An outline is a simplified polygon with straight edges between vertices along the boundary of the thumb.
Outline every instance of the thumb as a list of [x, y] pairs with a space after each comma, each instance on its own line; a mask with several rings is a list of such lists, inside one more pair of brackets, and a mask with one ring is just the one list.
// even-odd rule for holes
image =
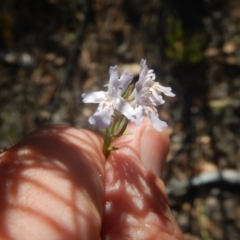
[[132, 239], [148, 240], [153, 239], [182, 239], [181, 233], [174, 219], [168, 206], [167, 198], [165, 188], [163, 182], [158, 178], [162, 172], [169, 146], [169, 141], [166, 133], [160, 133], [152, 128], [150, 121], [144, 119], [143, 123], [138, 127], [130, 123], [127, 130], [132, 133], [121, 137], [114, 142], [113, 146], [120, 148], [116, 151], [112, 152], [106, 163], [105, 170], [105, 208], [103, 218], [102, 239], [119, 239], [117, 240]]
[[141, 134], [137, 141], [139, 141], [137, 146], [139, 150], [140, 158], [140, 159], [146, 168], [147, 169], [153, 173], [158, 177], [162, 177], [161, 176], [165, 163], [166, 159], [169, 149], [169, 140], [168, 135], [165, 131], [160, 133], [153, 128], [148, 121], [144, 121], [144, 126], [139, 129], [135, 130]]

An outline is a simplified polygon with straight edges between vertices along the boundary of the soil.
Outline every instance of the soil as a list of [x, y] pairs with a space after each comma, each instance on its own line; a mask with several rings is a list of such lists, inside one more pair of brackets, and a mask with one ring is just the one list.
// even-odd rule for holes
[[117, 64], [120, 70], [128, 69], [134, 73], [137, 80], [140, 60], [145, 58], [150, 69], [154, 69], [158, 81], [164, 86], [171, 86], [176, 98], [165, 98], [166, 102], [159, 110], [160, 118], [168, 123], [171, 142], [171, 147], [163, 177], [169, 192], [169, 202], [186, 239], [238, 240], [240, 235], [240, 196], [239, 192], [240, 152], [240, 2], [236, 0], [200, 0], [196, 1], [186, 0], [114, 0], [77, 1], [69, 0], [44, 0], [40, 1], [22, 0], [7, 0], [0, 2], [0, 140], [0, 148], [4, 149], [11, 146], [27, 133], [47, 123], [66, 123], [80, 128], [84, 127], [91, 128], [87, 120], [97, 106], [82, 105], [81, 96], [83, 92], [100, 90], [108, 81], [108, 68]]

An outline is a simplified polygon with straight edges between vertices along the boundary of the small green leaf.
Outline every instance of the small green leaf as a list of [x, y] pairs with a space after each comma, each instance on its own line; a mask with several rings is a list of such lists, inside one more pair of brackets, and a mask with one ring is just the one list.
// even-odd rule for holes
[[121, 127], [120, 131], [118, 128], [119, 131], [118, 132], [113, 134], [113, 137], [116, 138], [122, 136], [126, 129], [127, 128], [128, 120], [125, 116], [121, 121], [121, 124], [119, 125], [122, 125], [118, 127], [120, 128]]
[[112, 146], [111, 146], [107, 149], [110, 151], [118, 150], [119, 148]]
[[132, 132], [128, 131], [126, 131], [122, 134], [123, 136], [132, 134]]
[[135, 84], [130, 84], [129, 86], [123, 95], [122, 95], [124, 99], [130, 100], [128, 99], [131, 95], [131, 93], [132, 93], [135, 86]]

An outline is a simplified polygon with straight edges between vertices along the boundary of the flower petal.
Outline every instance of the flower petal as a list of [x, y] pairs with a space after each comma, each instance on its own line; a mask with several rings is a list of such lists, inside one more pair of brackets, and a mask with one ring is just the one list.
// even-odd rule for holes
[[142, 121], [145, 114], [144, 112], [144, 108], [141, 106], [139, 106], [135, 108], [135, 113], [136, 117], [135, 121], [133, 121], [136, 125], [140, 125]]
[[119, 76], [118, 71], [118, 67], [116, 66], [111, 66], [109, 69], [110, 78], [109, 81], [109, 85], [111, 85], [113, 87], [118, 87], [118, 81], [117, 83]]
[[153, 70], [149, 70], [147, 76], [147, 80], [150, 81], [154, 81], [156, 77], [155, 72], [154, 74]]
[[133, 119], [135, 115], [135, 111], [131, 105], [123, 100], [124, 99], [118, 98], [115, 103], [115, 108], [128, 118], [128, 119], [132, 121], [132, 119]]
[[132, 75], [129, 71], [124, 71], [121, 76], [119, 80], [119, 85], [118, 89], [121, 90], [120, 95], [124, 92], [132, 81], [133, 77], [133, 73]]
[[99, 92], [83, 93], [82, 95], [84, 104], [85, 103], [99, 103], [103, 101], [104, 101], [106, 94], [106, 92], [102, 91], [97, 91]]
[[140, 91], [143, 86], [145, 81], [146, 81], [146, 79], [148, 72], [148, 68], [146, 64], [146, 60], [143, 60], [142, 58], [140, 65], [140, 72], [139, 79], [136, 83], [135, 86], [138, 92], [139, 91]]
[[154, 88], [150, 89], [151, 92], [153, 97], [152, 98], [153, 101], [155, 106], [163, 104], [165, 102], [162, 97], [162, 96], [158, 94]]
[[110, 67], [109, 71], [110, 75], [110, 78], [108, 86], [108, 91], [109, 95], [111, 98], [120, 97], [122, 94], [127, 88], [131, 82], [133, 78], [133, 75], [128, 71], [124, 71], [120, 78], [118, 76], [118, 70], [117, 66], [113, 66], [115, 67]]
[[114, 110], [108, 106], [104, 105], [104, 103], [100, 103], [98, 108], [96, 112], [89, 118], [89, 123], [93, 125], [96, 125], [101, 128], [106, 128], [110, 125], [111, 121], [111, 117], [113, 113]]
[[154, 128], [159, 131], [164, 131], [162, 130], [168, 126], [166, 122], [160, 120], [156, 109], [155, 111], [151, 111], [149, 115], [149, 117], [152, 123]]
[[160, 83], [155, 83], [153, 87], [153, 89], [154, 87], [157, 91], [162, 92], [167, 96], [174, 97], [175, 95], [176, 94], [172, 93], [172, 91], [171, 87], [165, 87], [159, 84]]

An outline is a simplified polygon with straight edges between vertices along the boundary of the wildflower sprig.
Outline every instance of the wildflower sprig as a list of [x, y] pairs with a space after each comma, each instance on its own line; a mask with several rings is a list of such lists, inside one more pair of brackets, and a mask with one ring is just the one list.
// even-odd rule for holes
[[110, 152], [118, 148], [111, 146], [112, 141], [124, 134], [128, 123], [130, 121], [138, 125], [142, 122], [144, 116], [149, 117], [155, 129], [161, 131], [168, 126], [165, 122], [160, 120], [156, 107], [164, 103], [165, 102], [162, 97], [162, 93], [171, 97], [175, 96], [170, 87], [164, 87], [155, 81], [156, 76], [153, 70], [149, 70], [146, 64], [146, 60], [141, 60], [139, 79], [136, 84], [132, 83], [133, 75], [128, 71], [124, 71], [122, 75], [119, 78], [117, 66], [110, 67], [109, 71], [110, 77], [109, 83], [105, 86], [108, 88], [106, 92], [102, 91], [82, 94], [84, 104], [85, 103], [99, 103], [98, 107], [96, 111], [89, 119], [89, 123], [105, 129], [103, 151], [106, 158], [109, 156]]

